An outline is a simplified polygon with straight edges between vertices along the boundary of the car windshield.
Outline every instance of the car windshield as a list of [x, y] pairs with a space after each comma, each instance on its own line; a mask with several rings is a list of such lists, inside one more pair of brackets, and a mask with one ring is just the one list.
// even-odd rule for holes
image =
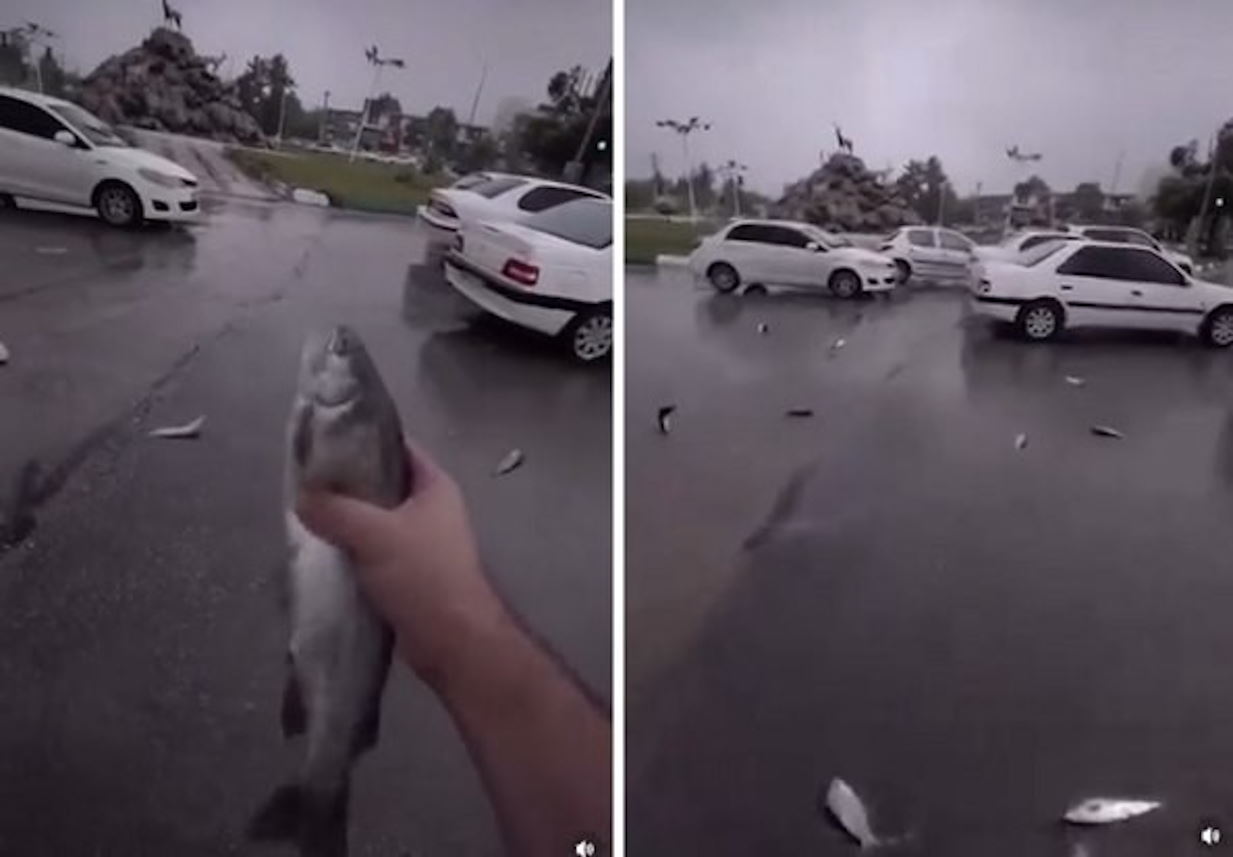
[[465, 189], [480, 195], [486, 198], [491, 199], [510, 190], [526, 183], [525, 179], [513, 177], [504, 177], [500, 178], [492, 178]]
[[830, 231], [816, 227], [809, 227], [804, 230], [810, 238], [819, 242], [825, 247], [833, 248], [850, 247], [854, 246], [850, 239], [846, 237]]
[[1051, 256], [1069, 243], [1063, 239], [1055, 238], [1035, 246], [1024, 252], [1020, 260], [1021, 264], [1028, 267], [1034, 266]]
[[49, 109], [68, 122], [90, 142], [98, 146], [128, 147], [128, 143], [113, 129], [100, 119], [87, 111], [75, 105], [66, 103], [62, 104], [48, 104]]
[[612, 207], [610, 202], [593, 199], [577, 199], [534, 214], [523, 223], [526, 227], [595, 249], [604, 249], [611, 245], [613, 237]]

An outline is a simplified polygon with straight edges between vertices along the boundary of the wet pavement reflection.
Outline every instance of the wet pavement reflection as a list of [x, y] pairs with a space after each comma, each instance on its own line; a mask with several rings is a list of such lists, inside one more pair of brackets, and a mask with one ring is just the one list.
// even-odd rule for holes
[[[632, 853], [845, 854], [853, 848], [818, 809], [828, 779], [841, 775], [872, 803], [877, 829], [912, 834], [897, 854], [1070, 854], [1079, 843], [1091, 854], [1197, 853], [1197, 820], [1233, 803], [1226, 767], [1233, 761], [1233, 685], [1223, 679], [1222, 654], [1233, 644], [1231, 552], [1233, 356], [1172, 336], [1108, 333], [1075, 335], [1043, 347], [1026, 346], [968, 315], [961, 295], [933, 289], [851, 304], [811, 295], [716, 296], [678, 275], [635, 272], [628, 278], [628, 503], [629, 841]], [[1170, 808], [1113, 830], [1065, 832], [1056, 819], [1077, 798], [1104, 794], [1155, 797]], [[650, 416], [665, 401], [677, 405], [672, 435], [655, 433]], [[800, 403], [816, 410], [811, 419], [785, 419], [783, 409]], [[1094, 437], [1093, 423], [1120, 428], [1123, 440]]]
[[[285, 642], [275, 583], [284, 555], [281, 490], [284, 426], [306, 328], [348, 322], [366, 339], [409, 428], [454, 473], [468, 497], [486, 563], [502, 589], [535, 629], [605, 698], [611, 683], [611, 375], [573, 366], [549, 343], [484, 319], [460, 305], [426, 255], [414, 221], [226, 199], [212, 205], [202, 226], [112, 232], [91, 219], [21, 211], [0, 216], [0, 338], [13, 353], [0, 378], [0, 531], [12, 543], [0, 551], [0, 686], [22, 689], [0, 708], [0, 853], [213, 855], [244, 852], [243, 829], [254, 809], [294, 766], [295, 753], [281, 742], [277, 716]], [[406, 674], [394, 674], [386, 697], [380, 746], [361, 763], [352, 794], [354, 853], [488, 855], [498, 850], [495, 824], [462, 744], [438, 703]], [[202, 413], [208, 418], [201, 439], [171, 443], [146, 440], [150, 426], [186, 422]], [[525, 466], [497, 481], [491, 469], [513, 446], [525, 450]]]

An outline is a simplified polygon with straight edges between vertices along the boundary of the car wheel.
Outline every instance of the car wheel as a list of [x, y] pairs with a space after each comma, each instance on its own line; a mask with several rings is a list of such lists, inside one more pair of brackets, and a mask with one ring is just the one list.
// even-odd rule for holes
[[101, 219], [109, 225], [117, 227], [131, 227], [139, 224], [143, 216], [141, 200], [133, 189], [122, 182], [112, 181], [102, 184], [95, 194], [95, 206]]
[[1233, 307], [1221, 307], [1212, 312], [1203, 323], [1202, 337], [1205, 343], [1213, 347], [1226, 348], [1233, 345]]
[[841, 270], [835, 272], [829, 279], [828, 285], [833, 294], [840, 298], [849, 299], [858, 295], [862, 289], [860, 280], [857, 274], [849, 270]]
[[897, 273], [897, 280], [899, 285], [905, 285], [911, 277], [911, 266], [906, 260], [900, 259], [895, 259], [894, 263]]
[[733, 292], [740, 284], [740, 277], [736, 270], [730, 265], [726, 263], [714, 263], [707, 270], [707, 279], [716, 290], [722, 293]]
[[611, 309], [607, 307], [578, 314], [566, 329], [564, 338], [572, 357], [577, 361], [583, 363], [593, 363], [609, 356], [613, 345], [613, 321]]
[[11, 209], [17, 209], [17, 204], [15, 199], [10, 193], [0, 193], [0, 210]]
[[1046, 300], [1039, 300], [1027, 304], [1020, 309], [1016, 319], [1016, 328], [1022, 337], [1031, 341], [1046, 341], [1057, 335], [1063, 326], [1062, 312], [1055, 302]]
[[759, 283], [750, 283], [743, 291], [744, 295], [764, 296], [768, 294], [767, 288], [763, 285]]

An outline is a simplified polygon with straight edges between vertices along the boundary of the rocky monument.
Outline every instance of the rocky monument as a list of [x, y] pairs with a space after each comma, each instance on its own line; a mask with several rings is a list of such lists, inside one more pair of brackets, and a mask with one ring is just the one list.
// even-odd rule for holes
[[139, 46], [107, 59], [85, 79], [77, 98], [84, 107], [111, 124], [211, 137], [222, 141], [261, 145], [265, 139], [255, 119], [242, 109], [234, 82], [225, 83], [211, 71], [209, 58], [198, 56], [188, 38], [181, 33], [165, 27], [159, 27]]
[[909, 206], [893, 185], [885, 183], [879, 174], [869, 171], [860, 158], [843, 151], [832, 154], [820, 168], [804, 179], [787, 186], [783, 196], [771, 209], [775, 217], [809, 222], [834, 230], [856, 232], [879, 232], [905, 225], [920, 223], [921, 219]]

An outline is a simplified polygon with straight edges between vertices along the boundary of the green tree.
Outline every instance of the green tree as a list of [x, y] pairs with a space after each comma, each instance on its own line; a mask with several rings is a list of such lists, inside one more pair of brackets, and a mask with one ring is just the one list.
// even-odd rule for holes
[[548, 102], [520, 122], [517, 147], [539, 172], [549, 175], [562, 175], [566, 165], [577, 158], [594, 120], [589, 144], [580, 152], [584, 176], [593, 170], [610, 172], [612, 161], [612, 93], [610, 84], [612, 67], [610, 62], [605, 72], [593, 86], [584, 87], [585, 75], [580, 67], [558, 72], [550, 78], [547, 88]]
[[369, 121], [375, 123], [380, 117], [389, 116], [397, 116], [403, 113], [402, 107], [398, 99], [388, 92], [384, 92], [372, 99], [369, 105]]
[[295, 110], [302, 114], [302, 107], [296, 98], [294, 106], [290, 103], [293, 96], [290, 91], [295, 85], [286, 59], [281, 53], [269, 58], [254, 56], [249, 62], [244, 73], [236, 80], [237, 95], [244, 110], [254, 117], [265, 134], [270, 135], [277, 133], [283, 97], [288, 96], [287, 119], [291, 119], [290, 111]]
[[1074, 213], [1082, 222], [1097, 222], [1103, 217], [1104, 194], [1097, 182], [1083, 182], [1076, 186], [1072, 198]]
[[46, 94], [58, 97], [65, 97], [66, 89], [67, 75], [53, 54], [50, 47], [45, 47], [44, 53], [39, 60], [39, 71], [42, 82], [43, 90]]
[[625, 202], [627, 210], [636, 211], [642, 211], [649, 210], [652, 206], [656, 197], [655, 188], [655, 179], [627, 179], [625, 186]]
[[432, 109], [426, 118], [427, 129], [426, 134], [429, 152], [438, 159], [447, 160], [452, 157], [457, 144], [458, 122], [454, 110], [439, 106]]
[[460, 172], [465, 173], [476, 172], [491, 169], [499, 158], [500, 154], [496, 139], [491, 134], [483, 134], [465, 146], [459, 156], [457, 166]]
[[940, 160], [934, 155], [923, 161], [911, 160], [906, 164], [902, 172], [895, 182], [895, 188], [909, 206], [925, 223], [935, 223], [941, 218], [945, 223], [955, 222], [958, 199], [946, 175]]
[[29, 54], [29, 42], [21, 32], [16, 30], [0, 31], [0, 83], [17, 86], [22, 86], [33, 73], [27, 61]]

